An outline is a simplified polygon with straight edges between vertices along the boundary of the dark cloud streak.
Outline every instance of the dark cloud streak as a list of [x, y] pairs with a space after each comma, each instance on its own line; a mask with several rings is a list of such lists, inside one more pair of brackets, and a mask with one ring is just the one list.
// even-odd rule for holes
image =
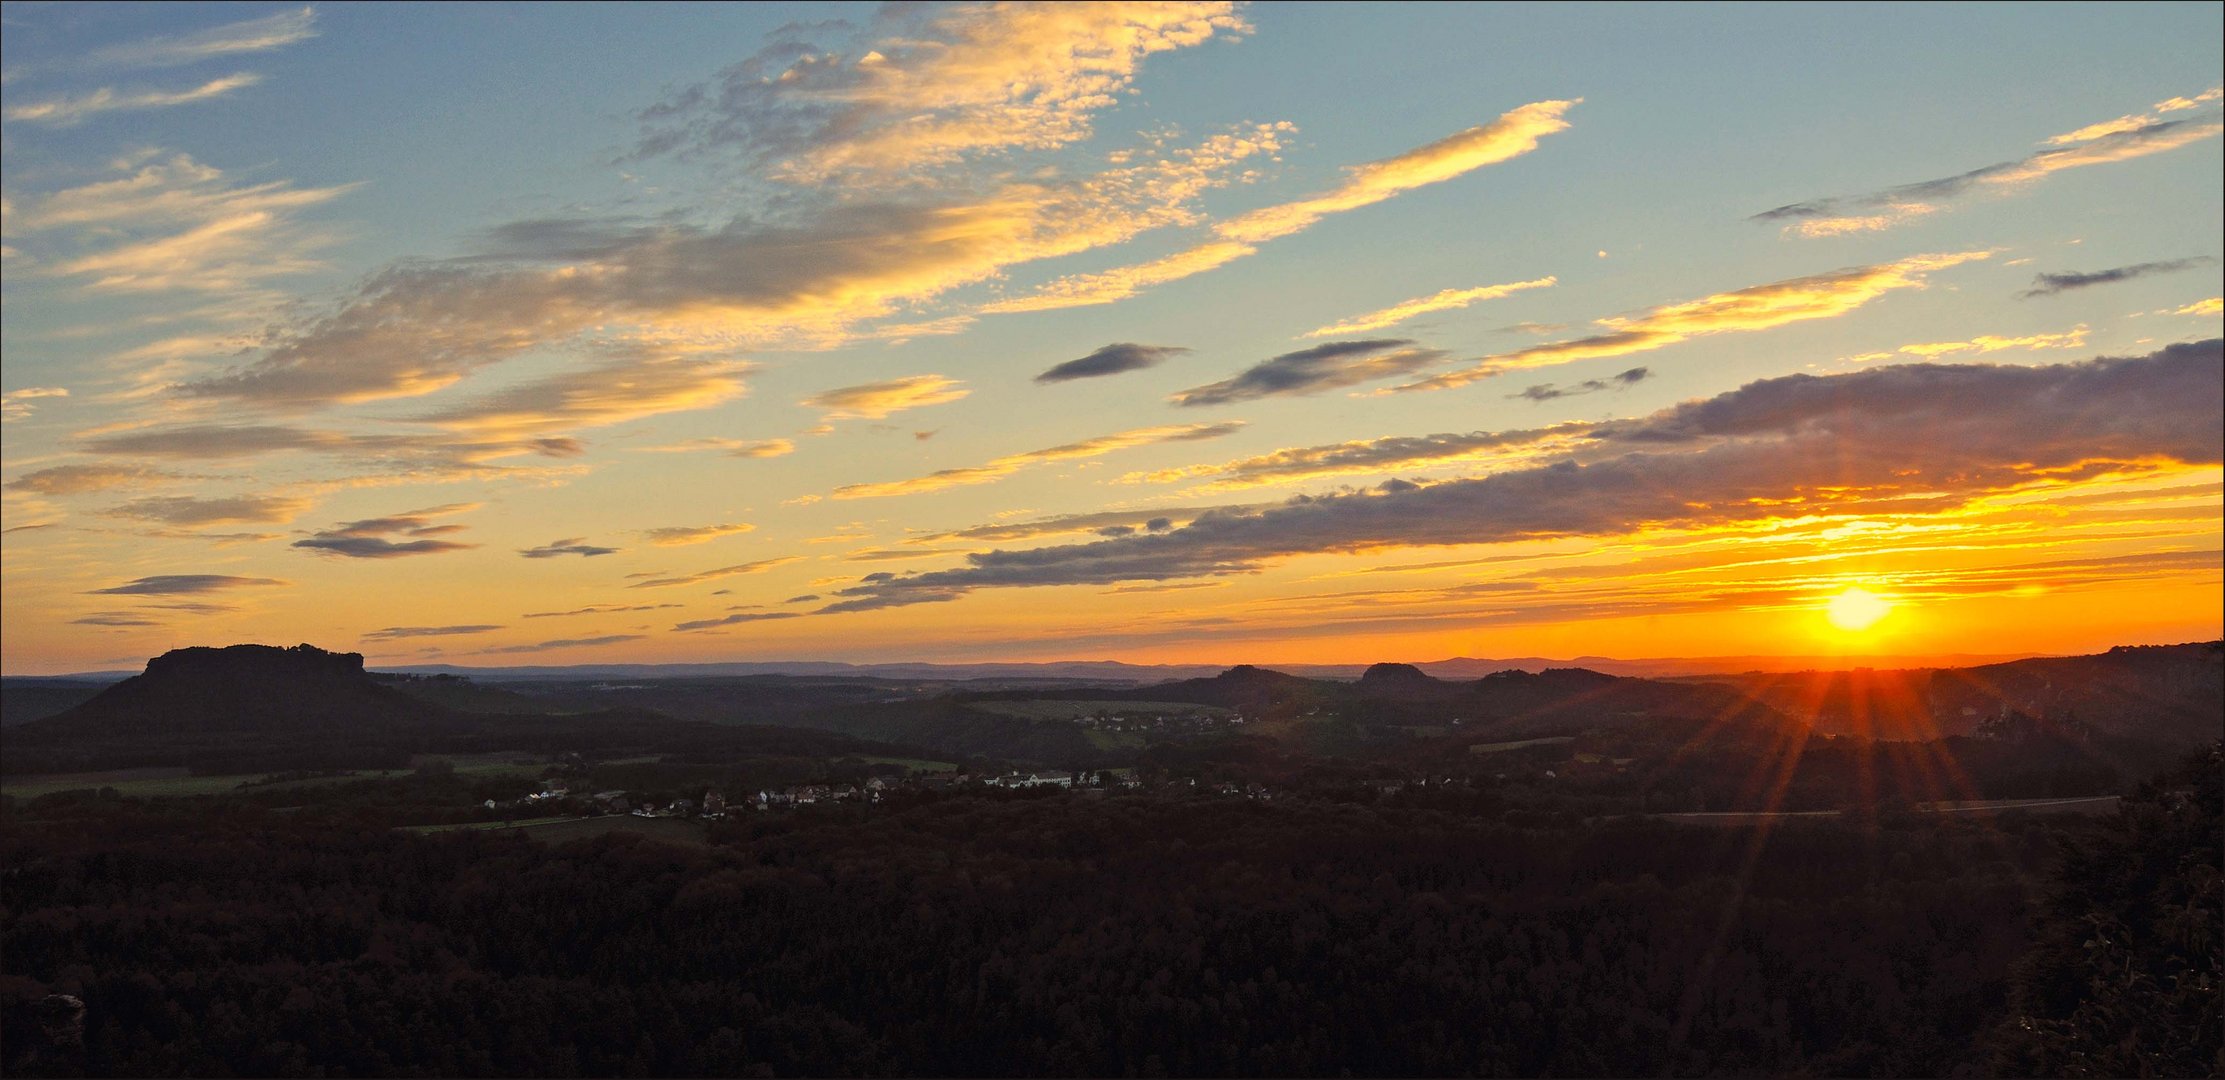
[[1130, 343], [1113, 343], [1105, 346], [1084, 357], [1058, 364], [1035, 377], [1037, 383], [1054, 383], [1078, 379], [1109, 376], [1152, 367], [1171, 357], [1192, 352], [1190, 348], [1177, 346], [1155, 346]]
[[2114, 283], [2152, 275], [2179, 271], [2216, 263], [2216, 259], [2206, 256], [2149, 262], [2091, 272], [2042, 273], [2034, 277], [2033, 288], [2018, 294], [2020, 298], [2041, 297], [2093, 286]]
[[1652, 376], [1649, 368], [1637, 366], [1606, 379], [1594, 379], [1564, 387], [1553, 384], [1536, 384], [1508, 397], [1524, 399], [1540, 403], [1567, 397], [1577, 396], [1611, 390], [1620, 390], [1636, 384]]
[[1408, 375], [1445, 360], [1450, 354], [1440, 350], [1418, 347], [1410, 339], [1366, 339], [1328, 343], [1280, 355], [1260, 363], [1232, 378], [1182, 391], [1170, 399], [1177, 405], [1188, 407], [1222, 405], [1275, 396], [1306, 395], [1375, 380]]
[[907, 575], [869, 575], [820, 611], [831, 613], [954, 600], [980, 588], [1162, 581], [1246, 574], [1299, 555], [1626, 533], [1642, 528], [1704, 528], [1767, 519], [1795, 500], [1802, 514], [1843, 515], [1949, 511], [1975, 497], [2050, 481], [2151, 469], [2163, 464], [2216, 465], [2225, 451], [2225, 341], [2175, 345], [2146, 356], [2042, 367], [1915, 364], [1826, 376], [1795, 375], [1758, 381], [1714, 398], [1686, 403], [1638, 420], [1596, 425], [1588, 454], [1555, 463], [1429, 485], [1400, 484], [1319, 497], [1300, 496], [1258, 512], [1211, 512], [1167, 533], [969, 555], [967, 567]]

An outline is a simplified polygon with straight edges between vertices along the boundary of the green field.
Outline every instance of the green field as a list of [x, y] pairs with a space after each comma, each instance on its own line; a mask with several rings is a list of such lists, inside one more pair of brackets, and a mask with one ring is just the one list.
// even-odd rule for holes
[[514, 751], [471, 754], [418, 754], [409, 759], [411, 767], [415, 768], [438, 761], [448, 762], [458, 776], [495, 776], [512, 774], [538, 775], [548, 764], [535, 755]]
[[555, 844], [617, 832], [633, 833], [664, 841], [699, 845], [707, 843], [705, 824], [698, 821], [666, 818], [642, 818], [629, 815], [610, 815], [597, 817], [555, 817], [403, 827], [402, 831], [420, 833], [517, 830], [536, 842]]
[[699, 845], [707, 844], [706, 826], [701, 822], [681, 819], [664, 819], [614, 815], [600, 817], [567, 819], [546, 824], [536, 824], [524, 827], [526, 837], [538, 842], [554, 844], [616, 832], [633, 833], [668, 842]]
[[947, 772], [955, 770], [958, 766], [951, 762], [915, 758], [869, 755], [863, 755], [854, 759], [869, 764], [887, 764], [924, 772]]
[[571, 821], [576, 819], [560, 816], [500, 821], [491, 821], [409, 826], [400, 827], [400, 831], [427, 833], [458, 831], [482, 831], [529, 827]]
[[1030, 719], [1049, 720], [1073, 720], [1092, 715], [1167, 715], [1234, 716], [1234, 711], [1217, 706], [1178, 702], [1093, 700], [1031, 700], [1027, 701], [977, 701], [968, 703], [975, 710]]
[[[375, 778], [395, 774], [387, 771], [360, 770], [337, 776], [319, 777], [242, 787], [243, 782], [262, 780], [269, 773], [251, 773], [197, 776], [178, 766], [64, 774], [39, 774], [0, 779], [0, 793], [27, 800], [54, 792], [111, 787], [125, 797], [150, 798], [252, 793]], [[452, 755], [420, 755], [411, 761], [413, 767], [437, 760], [450, 762], [457, 776], [479, 778], [509, 776], [536, 777], [546, 766], [543, 762], [526, 760], [527, 754], [503, 753]]]
[[59, 791], [112, 787], [123, 796], [140, 798], [173, 797], [258, 792], [363, 779], [377, 775], [362, 773], [288, 781], [242, 788], [241, 783], [264, 778], [263, 773], [192, 776], [182, 768], [153, 768], [89, 773], [31, 775], [0, 780], [0, 793], [26, 800]]
[[1470, 752], [1476, 754], [1490, 754], [1517, 750], [1536, 746], [1565, 744], [1575, 741], [1573, 736], [1559, 736], [1486, 744], [1473, 744], [1468, 747]]

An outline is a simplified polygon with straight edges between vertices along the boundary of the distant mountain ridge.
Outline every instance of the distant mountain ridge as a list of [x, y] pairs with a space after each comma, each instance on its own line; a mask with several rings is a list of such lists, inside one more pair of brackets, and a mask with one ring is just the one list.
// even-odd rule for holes
[[1697, 676], [1685, 680], [1733, 687], [1827, 733], [1859, 734], [1891, 739], [1919, 739], [1972, 734], [2013, 714], [2067, 724], [2110, 735], [2192, 745], [2216, 739], [2225, 725], [2219, 703], [2225, 699], [2225, 645], [2216, 642], [2120, 647], [2088, 656], [2036, 658], [1959, 668]]
[[712, 725], [631, 705], [600, 702], [578, 711], [525, 711], [535, 704], [498, 691], [478, 694], [471, 687], [417, 686], [418, 694], [397, 688], [413, 681], [373, 676], [358, 653], [331, 653], [306, 644], [289, 647], [242, 645], [177, 649], [150, 659], [144, 672], [109, 686], [63, 712], [8, 727], [5, 771], [14, 774], [181, 764], [211, 772], [315, 768], [392, 768], [422, 753], [527, 750], [549, 753], [633, 745], [650, 738], [676, 745], [718, 746], [741, 753], [802, 744], [827, 753], [901, 753], [906, 748], [867, 743], [843, 736], [752, 724]]
[[[409, 674], [452, 674], [484, 681], [575, 679], [711, 678], [762, 675], [861, 677], [920, 680], [1027, 679], [1145, 683], [1211, 677], [1239, 664], [1133, 664], [1117, 661], [1080, 661], [941, 663], [920, 662], [852, 663], [829, 661], [748, 661], [656, 664], [604, 664], [477, 667], [453, 664], [373, 665], [373, 670]], [[2031, 653], [1900, 656], [1752, 655], [1715, 657], [1622, 659], [1589, 655], [1570, 658], [1524, 657], [1494, 658], [1457, 657], [1404, 664], [1437, 679], [1474, 679], [1505, 669], [1535, 673], [1556, 668], [1582, 668], [1616, 675], [1651, 678], [1758, 671], [1781, 672], [1812, 670], [1965, 667], [2031, 658]], [[1271, 665], [1276, 671], [1308, 678], [1350, 680], [1362, 678], [1371, 663]], [[70, 677], [98, 678], [98, 673]]]

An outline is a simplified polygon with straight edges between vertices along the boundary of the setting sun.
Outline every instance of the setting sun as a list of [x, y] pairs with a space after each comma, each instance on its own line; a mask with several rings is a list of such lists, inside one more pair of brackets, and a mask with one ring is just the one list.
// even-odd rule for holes
[[1892, 611], [1894, 604], [1861, 587], [1851, 587], [1831, 598], [1826, 607], [1827, 618], [1838, 629], [1848, 632], [1860, 632], [1868, 629]]

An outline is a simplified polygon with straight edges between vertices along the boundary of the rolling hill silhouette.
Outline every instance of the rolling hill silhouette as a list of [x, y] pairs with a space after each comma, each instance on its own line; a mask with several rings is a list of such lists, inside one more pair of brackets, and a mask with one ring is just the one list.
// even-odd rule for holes
[[[394, 768], [424, 753], [523, 751], [554, 753], [652, 747], [674, 753], [815, 756], [909, 753], [908, 749], [830, 732], [748, 724], [710, 724], [631, 706], [568, 712], [524, 712], [516, 695], [494, 695], [498, 711], [469, 711], [410, 693], [366, 672], [361, 654], [329, 652], [304, 643], [290, 648], [247, 644], [178, 649], [151, 659], [144, 671], [57, 715], [10, 727], [5, 769], [12, 774], [183, 764], [203, 773], [309, 768]], [[451, 700], [476, 701], [471, 694], [450, 692]]]

